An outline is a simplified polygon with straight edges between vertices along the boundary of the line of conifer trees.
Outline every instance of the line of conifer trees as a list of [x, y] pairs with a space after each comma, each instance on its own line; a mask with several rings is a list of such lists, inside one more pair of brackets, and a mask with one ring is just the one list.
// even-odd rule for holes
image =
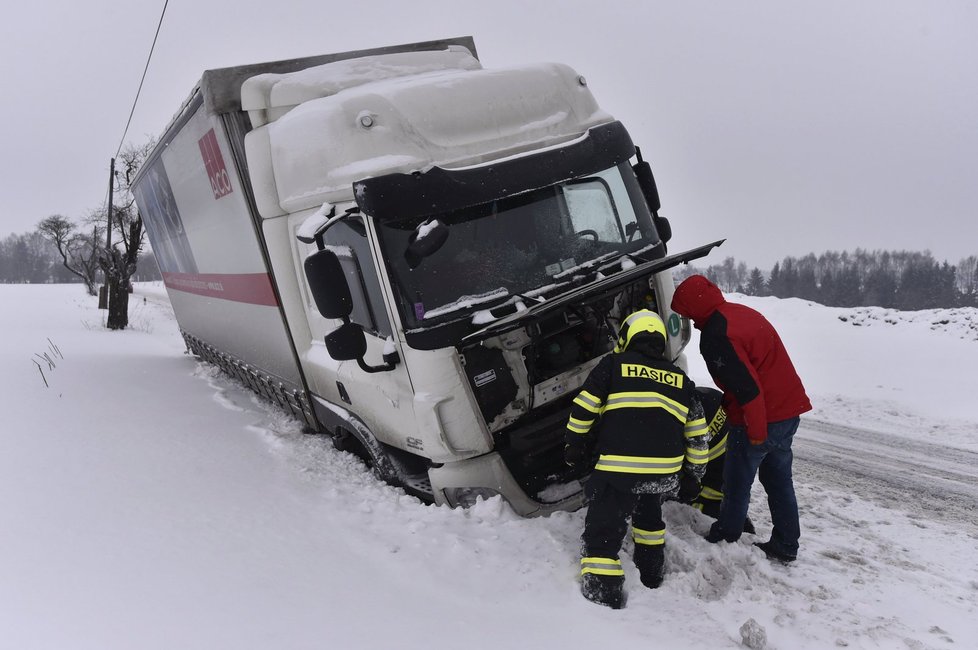
[[[675, 270], [678, 279], [694, 273], [703, 273], [723, 290], [761, 296], [797, 297], [837, 307], [876, 306], [906, 310], [978, 306], [978, 256], [971, 255], [952, 267], [947, 261], [939, 262], [928, 252], [896, 251], [872, 251], [857, 249], [853, 253], [830, 251], [819, 255], [809, 254], [800, 258], [786, 257], [767, 272], [730, 257], [703, 270], [691, 265]], [[54, 245], [37, 231], [23, 234], [11, 234], [0, 241], [0, 283], [60, 283], [75, 282], [79, 279], [65, 269]], [[135, 281], [144, 281], [161, 279], [152, 253], [141, 256]]]
[[831, 251], [818, 255], [810, 254], [800, 258], [786, 257], [766, 273], [755, 267], [749, 270], [746, 264], [729, 257], [719, 264], [702, 269], [687, 267], [681, 270], [682, 277], [695, 273], [706, 275], [725, 291], [734, 291], [751, 295], [801, 298], [836, 307], [876, 306], [906, 310], [978, 306], [978, 256], [969, 256], [953, 266], [946, 261], [939, 262], [928, 252], [894, 251], [871, 251], [859, 249], [852, 253]]

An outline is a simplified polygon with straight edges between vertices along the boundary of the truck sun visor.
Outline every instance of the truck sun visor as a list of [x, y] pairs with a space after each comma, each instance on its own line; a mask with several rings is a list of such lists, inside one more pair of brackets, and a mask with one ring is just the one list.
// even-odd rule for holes
[[435, 167], [423, 172], [390, 174], [355, 182], [354, 186], [356, 202], [364, 213], [382, 220], [405, 219], [446, 212], [489, 202], [493, 200], [548, 186], [614, 166], [634, 155], [635, 149], [631, 139], [623, 125], [617, 121], [591, 128], [586, 136], [570, 144], [538, 153], [472, 168], [453, 170]]

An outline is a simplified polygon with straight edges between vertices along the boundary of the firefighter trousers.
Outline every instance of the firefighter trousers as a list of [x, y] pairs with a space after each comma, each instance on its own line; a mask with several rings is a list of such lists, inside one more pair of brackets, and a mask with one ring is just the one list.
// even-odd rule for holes
[[[598, 472], [594, 472], [588, 482], [586, 492], [589, 502], [582, 542], [583, 557], [618, 562], [618, 554], [628, 527], [628, 518], [631, 517], [635, 564], [639, 571], [642, 583], [647, 587], [656, 588], [661, 584], [664, 571], [665, 526], [661, 512], [661, 493], [639, 494], [623, 490], [613, 485]], [[605, 582], [617, 581], [621, 584], [624, 579], [623, 575], [602, 576]]]

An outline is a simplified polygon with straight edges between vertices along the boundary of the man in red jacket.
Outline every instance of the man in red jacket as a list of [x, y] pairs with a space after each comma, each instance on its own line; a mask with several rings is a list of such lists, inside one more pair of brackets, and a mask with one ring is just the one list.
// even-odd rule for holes
[[792, 439], [799, 425], [799, 415], [813, 408], [779, 336], [769, 321], [756, 311], [743, 305], [727, 302], [718, 288], [704, 276], [693, 275], [677, 286], [672, 302], [672, 310], [690, 318], [701, 332], [700, 350], [714, 381], [724, 394], [724, 406], [731, 424], [727, 445], [722, 504], [719, 515], [706, 538], [709, 542], [736, 541], [741, 536], [749, 504], [751, 487], [757, 474], [767, 493], [773, 526], [770, 541], [756, 544], [770, 557], [788, 563], [796, 558], [800, 533], [798, 510], [792, 479]]

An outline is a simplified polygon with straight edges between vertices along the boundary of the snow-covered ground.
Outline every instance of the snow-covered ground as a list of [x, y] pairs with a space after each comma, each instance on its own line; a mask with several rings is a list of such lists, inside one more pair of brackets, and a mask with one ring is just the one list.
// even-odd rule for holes
[[[978, 350], [975, 310], [904, 313], [874, 309], [832, 309], [799, 300], [736, 297], [762, 310], [779, 328], [817, 407], [804, 421], [796, 443], [796, 481], [803, 525], [802, 553], [791, 567], [771, 563], [746, 538], [735, 544], [708, 545], [701, 537], [710, 522], [688, 507], [667, 503], [667, 578], [660, 590], [644, 590], [630, 561], [625, 562], [630, 599], [625, 610], [613, 611], [583, 601], [578, 592], [578, 541], [584, 512], [521, 520], [496, 498], [466, 511], [427, 506], [373, 479], [359, 464], [187, 354], [160, 286], [140, 286], [132, 301], [130, 331], [106, 332], [94, 302], [77, 286], [0, 286], [0, 386], [3, 408], [0, 447], [0, 649], [105, 649], [522, 648], [670, 647], [715, 649], [741, 647], [745, 634], [753, 647], [782, 648], [978, 648], [978, 521], [978, 412], [974, 407]], [[763, 491], [757, 485], [751, 514], [763, 534], [770, 529]], [[693, 346], [690, 350], [691, 373], [699, 382], [708, 379]]]

